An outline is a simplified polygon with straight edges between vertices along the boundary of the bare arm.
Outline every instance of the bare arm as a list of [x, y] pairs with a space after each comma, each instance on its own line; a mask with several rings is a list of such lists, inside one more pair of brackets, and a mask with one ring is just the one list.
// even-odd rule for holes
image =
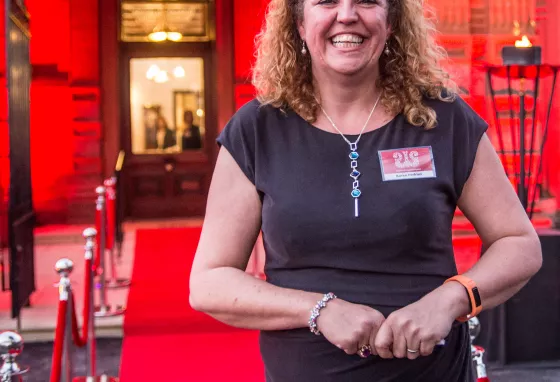
[[[479, 287], [484, 309], [492, 308], [506, 301], [521, 289], [540, 268], [542, 263], [541, 249], [539, 239], [516, 194], [504, 173], [502, 165], [486, 134], [480, 142], [472, 172], [465, 186], [458, 205], [475, 227], [487, 250], [474, 267], [464, 274], [475, 281]], [[439, 288], [435, 293], [444, 293], [445, 299], [453, 305], [453, 311], [462, 315], [469, 313], [469, 303], [463, 287], [457, 283], [449, 283]]]
[[[542, 260], [539, 240], [534, 229], [504, 173], [503, 168], [486, 134], [479, 144], [473, 169], [469, 178], [464, 187], [459, 206], [475, 227], [487, 249], [480, 261], [464, 275], [477, 282], [484, 310], [502, 303], [518, 292], [540, 268]], [[418, 301], [391, 314], [380, 328], [374, 345], [382, 358], [399, 357], [414, 358], [431, 354], [437, 342], [448, 334], [455, 319], [470, 313], [468, 297], [464, 287], [456, 282], [450, 282], [439, 287]]]
[[245, 270], [253, 247], [261, 227], [261, 203], [255, 187], [247, 178], [228, 151], [222, 147], [219, 154], [208, 197], [207, 209], [200, 240], [191, 271], [190, 284], [190, 303], [193, 308], [206, 313], [221, 321], [233, 326], [253, 329], [270, 330], [279, 330], [306, 327], [311, 309], [323, 295], [277, 287], [247, 274]]

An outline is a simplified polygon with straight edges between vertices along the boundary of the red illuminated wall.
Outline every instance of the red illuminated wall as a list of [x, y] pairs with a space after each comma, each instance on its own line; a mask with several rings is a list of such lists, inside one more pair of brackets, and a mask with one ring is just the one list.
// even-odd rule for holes
[[94, 188], [100, 182], [101, 166], [101, 126], [100, 121], [98, 0], [29, 0], [27, 4], [31, 17], [31, 60], [33, 68], [33, 79], [31, 93], [31, 129], [32, 177], [34, 202], [39, 222], [62, 222], [83, 221], [94, 214]]
[[254, 97], [254, 92], [250, 80], [251, 68], [254, 61], [254, 43], [255, 37], [261, 28], [268, 0], [234, 0], [234, 67], [235, 97], [236, 107], [238, 108]]
[[[539, 21], [538, 35], [542, 43], [543, 51], [543, 62], [551, 64], [560, 65], [560, 29], [558, 25], [560, 18], [560, 2], [557, 0], [537, 0], [537, 18]], [[544, 159], [545, 165], [543, 169], [548, 180], [551, 191], [556, 197], [557, 203], [560, 207], [560, 161], [557, 160], [560, 149], [560, 88], [557, 84], [550, 124], [550, 128], [549, 137], [545, 148]], [[543, 93], [550, 94], [551, 88], [548, 86], [543, 89]]]
[[[6, 37], [3, 32], [0, 36], [0, 249], [7, 245], [7, 214], [8, 192], [10, 171], [9, 168], [9, 136], [8, 113], [6, 69], [6, 62], [5, 51]], [[0, 30], [5, 32], [5, 7], [1, 7], [0, 12]]]

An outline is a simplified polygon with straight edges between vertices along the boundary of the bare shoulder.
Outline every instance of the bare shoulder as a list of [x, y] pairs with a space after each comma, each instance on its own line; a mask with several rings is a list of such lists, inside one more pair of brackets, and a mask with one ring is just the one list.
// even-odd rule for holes
[[489, 138], [485, 135], [481, 138], [476, 155], [472, 171], [464, 187], [463, 192], [458, 202], [459, 207], [473, 224], [485, 244], [489, 244], [505, 236], [517, 235], [534, 234], [534, 229], [503, 169], [501, 162]]

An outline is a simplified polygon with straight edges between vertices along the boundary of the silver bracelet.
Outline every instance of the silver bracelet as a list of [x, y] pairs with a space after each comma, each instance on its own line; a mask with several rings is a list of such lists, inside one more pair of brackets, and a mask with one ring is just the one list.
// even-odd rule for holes
[[310, 318], [308, 322], [309, 327], [310, 331], [316, 335], [320, 335], [321, 334], [317, 326], [317, 318], [319, 317], [321, 308], [324, 308], [329, 301], [337, 298], [338, 297], [331, 292], [324, 295], [322, 299], [318, 301], [314, 308], [312, 309]]

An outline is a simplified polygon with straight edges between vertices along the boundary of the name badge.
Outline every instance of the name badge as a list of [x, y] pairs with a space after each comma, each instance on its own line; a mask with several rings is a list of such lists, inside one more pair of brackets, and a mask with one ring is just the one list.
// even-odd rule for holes
[[411, 179], [432, 178], [436, 177], [436, 173], [432, 150], [431, 146], [424, 146], [422, 147], [413, 147], [378, 151], [381, 166], [381, 170], [383, 181], [387, 181]]

